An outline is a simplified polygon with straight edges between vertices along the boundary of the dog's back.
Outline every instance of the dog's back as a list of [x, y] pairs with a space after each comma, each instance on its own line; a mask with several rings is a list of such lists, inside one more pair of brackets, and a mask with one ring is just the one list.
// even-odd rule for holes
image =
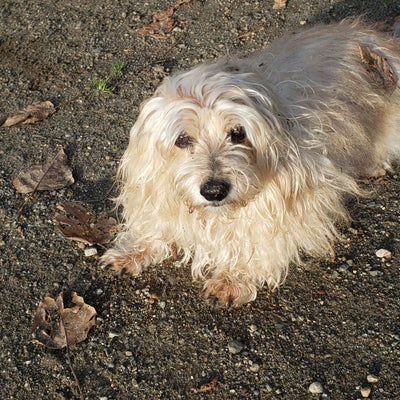
[[[265, 79], [267, 85], [272, 85], [275, 93], [283, 98], [287, 108], [287, 117], [308, 128], [301, 131], [302, 137], [297, 139], [300, 144], [320, 147], [322, 152], [329, 153], [331, 160], [353, 175], [374, 175], [381, 166], [400, 154], [400, 41], [365, 27], [358, 22], [350, 23], [345, 21], [340, 24], [316, 27], [294, 35], [284, 37], [274, 42], [261, 53], [255, 56], [251, 61]], [[310, 134], [304, 137], [305, 132]]]

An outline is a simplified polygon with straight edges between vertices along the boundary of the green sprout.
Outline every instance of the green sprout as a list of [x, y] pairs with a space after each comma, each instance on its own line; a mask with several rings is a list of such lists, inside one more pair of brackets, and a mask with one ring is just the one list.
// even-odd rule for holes
[[109, 83], [109, 78], [107, 77], [105, 78], [94, 78], [93, 81], [93, 85], [94, 89], [98, 90], [111, 94], [114, 90], [114, 89]]
[[122, 72], [125, 66], [125, 63], [122, 61], [115, 64], [111, 64], [111, 69], [113, 74], [118, 75], [122, 74]]

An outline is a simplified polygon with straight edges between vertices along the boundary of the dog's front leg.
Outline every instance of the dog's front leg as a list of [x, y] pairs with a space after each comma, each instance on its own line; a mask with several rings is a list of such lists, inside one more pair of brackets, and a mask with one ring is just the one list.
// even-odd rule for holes
[[125, 272], [130, 273], [133, 275], [139, 275], [143, 270], [143, 269], [152, 264], [157, 264], [169, 257], [174, 248], [159, 240], [144, 239], [140, 240], [132, 238], [128, 233], [122, 233], [117, 239], [114, 247], [106, 251], [106, 252], [101, 258], [100, 262], [103, 267], [109, 267], [115, 273], [120, 274]]
[[226, 271], [219, 269], [214, 271], [211, 277], [205, 281], [204, 288], [206, 298], [212, 302], [222, 306], [232, 306], [236, 307], [252, 301], [256, 298], [258, 285], [250, 279], [250, 277], [243, 273], [238, 273], [236, 272], [242, 268], [238, 267], [236, 271]]

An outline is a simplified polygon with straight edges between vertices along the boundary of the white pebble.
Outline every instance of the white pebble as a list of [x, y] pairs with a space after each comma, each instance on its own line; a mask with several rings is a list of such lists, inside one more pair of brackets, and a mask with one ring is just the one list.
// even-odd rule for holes
[[380, 379], [376, 376], [372, 374], [368, 374], [370, 375], [367, 375], [367, 381], [370, 383], [377, 383], [379, 380]]
[[368, 398], [371, 392], [371, 388], [369, 387], [362, 387], [360, 390], [361, 396], [364, 398]]
[[251, 372], [258, 373], [260, 370], [260, 366], [257, 364], [252, 364], [249, 369], [250, 369]]
[[392, 256], [392, 254], [389, 250], [385, 249], [380, 249], [375, 252], [377, 253], [375, 253], [378, 258], [382, 258], [386, 260], [391, 260]]
[[308, 389], [310, 393], [315, 394], [322, 394], [323, 392], [323, 387], [321, 383], [319, 382], [315, 382], [311, 383]]
[[90, 248], [85, 248], [84, 253], [85, 257], [90, 257], [96, 255], [97, 255], [97, 249], [93, 247], [88, 247]]

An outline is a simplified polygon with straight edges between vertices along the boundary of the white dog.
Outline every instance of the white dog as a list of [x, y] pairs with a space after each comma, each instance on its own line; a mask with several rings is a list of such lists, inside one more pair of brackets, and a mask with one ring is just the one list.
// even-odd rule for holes
[[318, 27], [276, 41], [260, 53], [245, 59], [223, 60], [167, 78], [152, 97], [142, 105], [140, 114], [131, 131], [129, 144], [118, 169], [122, 189], [116, 203], [123, 206], [123, 223], [113, 248], [102, 257], [102, 265], [110, 265], [115, 270], [139, 274], [143, 268], [172, 257], [184, 264], [191, 263], [193, 277], [204, 279], [205, 295], [225, 305], [238, 305], [254, 300], [258, 289], [266, 283], [271, 288], [277, 287], [286, 276], [289, 264], [300, 262], [302, 253], [318, 256], [328, 253], [338, 233], [334, 225], [348, 216], [343, 203], [347, 196], [360, 194], [356, 177], [375, 175], [400, 153], [400, 91], [398, 80], [400, 69], [400, 43], [364, 27], [358, 22], [344, 22], [338, 25]]

